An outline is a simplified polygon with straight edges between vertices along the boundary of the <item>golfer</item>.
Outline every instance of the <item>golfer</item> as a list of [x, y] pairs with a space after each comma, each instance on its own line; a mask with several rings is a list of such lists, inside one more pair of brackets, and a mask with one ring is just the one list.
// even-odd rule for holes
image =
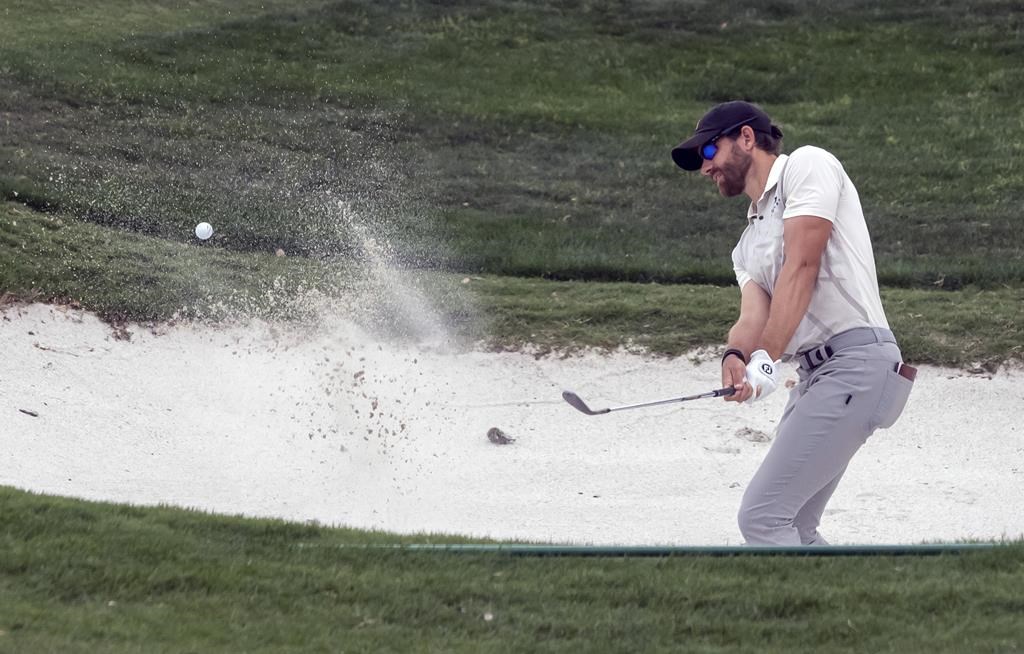
[[823, 149], [804, 145], [787, 156], [780, 153], [782, 132], [758, 106], [737, 100], [715, 106], [701, 118], [693, 135], [672, 150], [673, 161], [684, 170], [699, 171], [714, 183], [724, 198], [746, 194], [750, 199], [745, 228], [731, 256], [741, 294], [739, 318], [730, 330], [722, 365], [723, 385], [737, 389], [727, 401], [755, 402], [778, 388], [781, 361], [794, 361], [798, 366], [799, 383], [791, 389], [773, 444], [745, 492], [737, 519], [747, 545], [827, 545], [818, 529], [822, 513], [854, 454], [876, 429], [893, 426], [907, 402], [917, 370], [904, 364], [881, 304], [871, 243], [856, 188], [836, 157]]

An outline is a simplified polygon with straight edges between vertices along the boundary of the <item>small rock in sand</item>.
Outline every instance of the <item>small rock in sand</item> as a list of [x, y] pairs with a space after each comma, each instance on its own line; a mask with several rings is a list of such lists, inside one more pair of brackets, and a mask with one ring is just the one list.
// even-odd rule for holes
[[743, 427], [735, 431], [735, 436], [751, 442], [771, 442], [772, 436], [762, 431], [747, 427]]
[[487, 435], [488, 440], [493, 443], [499, 445], [509, 444], [515, 442], [515, 439], [509, 436], [497, 427], [493, 427], [488, 430]]

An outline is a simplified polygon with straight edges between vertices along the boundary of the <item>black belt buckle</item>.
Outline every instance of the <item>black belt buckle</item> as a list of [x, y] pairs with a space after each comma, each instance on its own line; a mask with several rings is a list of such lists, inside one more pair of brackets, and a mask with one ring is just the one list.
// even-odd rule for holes
[[809, 372], [823, 364], [833, 356], [834, 352], [831, 346], [827, 343], [803, 354], [803, 359]]

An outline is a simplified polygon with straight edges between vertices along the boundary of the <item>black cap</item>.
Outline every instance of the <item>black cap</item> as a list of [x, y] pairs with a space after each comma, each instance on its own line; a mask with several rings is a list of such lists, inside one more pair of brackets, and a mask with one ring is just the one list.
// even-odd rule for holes
[[708, 111], [699, 121], [692, 136], [679, 144], [671, 152], [674, 162], [680, 167], [686, 170], [700, 170], [703, 160], [699, 150], [709, 141], [722, 134], [736, 130], [746, 124], [756, 131], [771, 135], [776, 138], [782, 138], [782, 132], [777, 126], [773, 125], [768, 115], [758, 107], [745, 101], [732, 101], [717, 105]]

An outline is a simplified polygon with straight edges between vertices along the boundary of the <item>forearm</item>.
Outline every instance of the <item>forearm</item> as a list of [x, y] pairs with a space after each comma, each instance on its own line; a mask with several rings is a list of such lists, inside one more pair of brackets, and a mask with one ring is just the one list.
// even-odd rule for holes
[[767, 320], [762, 331], [756, 339], [755, 349], [764, 349], [774, 361], [780, 358], [808, 309], [814, 291], [819, 269], [818, 261], [796, 260], [784, 264], [776, 281]]
[[742, 352], [742, 360], [734, 356], [724, 356], [722, 363], [722, 373], [723, 387], [733, 387], [737, 392], [725, 399], [729, 401], [740, 402], [749, 399], [751, 391], [745, 380], [746, 363], [757, 346], [758, 341], [763, 331], [769, 314], [770, 298], [766, 291], [749, 279], [741, 288], [741, 304], [739, 318], [730, 330], [728, 336], [728, 347]]
[[727, 348], [739, 349], [743, 354], [744, 360], [748, 360], [751, 353], [757, 348], [768, 318], [770, 305], [770, 296], [754, 282], [749, 281], [741, 288], [741, 304], [739, 317], [728, 333]]

